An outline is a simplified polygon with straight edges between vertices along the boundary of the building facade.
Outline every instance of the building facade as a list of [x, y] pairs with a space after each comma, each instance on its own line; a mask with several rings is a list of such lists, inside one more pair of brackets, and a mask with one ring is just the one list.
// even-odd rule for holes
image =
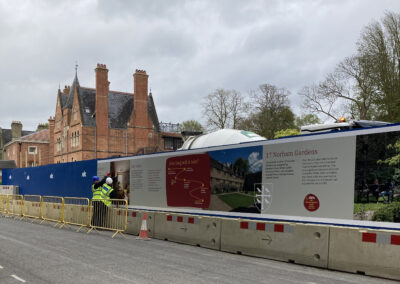
[[48, 129], [38, 129], [38, 131], [12, 140], [4, 146], [5, 152], [4, 152], [6, 160], [14, 160], [17, 167], [21, 168], [26, 167], [31, 167], [36, 166], [45, 165], [50, 163], [49, 156], [50, 133]]
[[133, 76], [133, 93], [120, 92], [110, 90], [110, 83], [108, 79], [108, 70], [104, 64], [98, 64], [95, 73], [96, 85], [94, 89], [80, 86], [76, 73], [72, 86], [66, 86], [63, 91], [58, 91], [55, 116], [49, 118], [50, 143], [49, 160], [53, 163], [71, 162], [82, 160], [95, 159], [157, 152], [167, 150], [164, 146], [167, 140], [167, 147], [171, 148], [169, 141], [178, 144], [175, 139], [183, 139], [174, 133], [161, 132], [152, 94], [148, 90], [148, 76], [145, 70], [137, 70]]
[[11, 124], [11, 129], [6, 129], [0, 128], [0, 160], [8, 160], [5, 153], [5, 147], [9, 142], [13, 140], [29, 134], [34, 133], [34, 131], [29, 131], [23, 130], [23, 126], [21, 122], [19, 121], [13, 121]]

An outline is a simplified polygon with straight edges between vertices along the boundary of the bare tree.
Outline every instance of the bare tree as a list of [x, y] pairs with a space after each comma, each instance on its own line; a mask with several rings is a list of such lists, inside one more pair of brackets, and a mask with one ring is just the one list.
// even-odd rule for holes
[[211, 93], [207, 96], [203, 105], [203, 113], [207, 118], [207, 126], [212, 129], [236, 128], [238, 124], [243, 118], [243, 114], [246, 108], [246, 104], [241, 94], [234, 90], [230, 90], [218, 89]]
[[368, 59], [358, 56], [353, 56], [347, 58], [338, 64], [334, 72], [328, 74], [325, 79], [317, 85], [315, 84], [303, 88], [299, 93], [304, 98], [303, 102], [303, 106], [308, 112], [322, 114], [337, 121], [344, 114], [349, 114], [351, 118], [366, 119], [371, 119], [375, 117], [375, 113], [376, 89], [372, 83]]
[[241, 128], [246, 130], [253, 131], [269, 139], [275, 138], [274, 137], [275, 132], [285, 129], [291, 129], [295, 128], [294, 119], [294, 115], [290, 108], [288, 99], [289, 91], [283, 88], [277, 88], [276, 86], [268, 84], [264, 84], [259, 87], [259, 90], [251, 92], [252, 102], [252, 109], [249, 117], [240, 124]]

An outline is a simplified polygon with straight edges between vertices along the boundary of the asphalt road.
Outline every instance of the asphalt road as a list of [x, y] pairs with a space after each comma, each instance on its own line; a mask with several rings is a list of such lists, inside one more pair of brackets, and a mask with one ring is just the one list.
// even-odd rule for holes
[[365, 276], [331, 271], [264, 259], [232, 254], [159, 240], [136, 240], [135, 236], [127, 235], [126, 240], [118, 236], [113, 240], [110, 232], [103, 232], [87, 234], [83, 232], [78, 233], [70, 229], [58, 229], [46, 224], [33, 224], [27, 221], [20, 221], [9, 218], [0, 218], [0, 283], [384, 283], [394, 283], [396, 282]]

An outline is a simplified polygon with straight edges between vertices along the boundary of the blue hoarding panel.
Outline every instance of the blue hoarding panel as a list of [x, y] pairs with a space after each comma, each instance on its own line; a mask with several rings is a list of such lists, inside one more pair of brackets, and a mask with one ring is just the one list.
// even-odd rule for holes
[[84, 161], [58, 164], [54, 164], [37, 167], [14, 169], [4, 169], [2, 173], [3, 183], [5, 185], [19, 185], [19, 194], [28, 195], [57, 196], [82, 197], [91, 198], [92, 194], [91, 190], [92, 176], [97, 175], [97, 160]]

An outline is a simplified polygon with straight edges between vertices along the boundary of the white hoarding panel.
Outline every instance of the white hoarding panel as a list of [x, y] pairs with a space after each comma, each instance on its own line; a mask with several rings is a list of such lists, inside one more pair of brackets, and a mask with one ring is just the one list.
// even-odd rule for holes
[[353, 219], [354, 182], [355, 162], [355, 146], [356, 140], [354, 136], [330, 139], [292, 142], [263, 146], [263, 170], [262, 183], [267, 184], [266, 188], [271, 187], [270, 194], [269, 206], [264, 206], [262, 213], [269, 214], [323, 217]]
[[148, 156], [142, 159], [134, 159], [130, 161], [130, 185], [131, 183], [130, 192], [130, 205], [141, 205], [146, 204], [146, 206], [167, 207], [166, 196], [166, 188], [165, 181], [166, 171], [165, 169], [166, 157], [154, 157]]

